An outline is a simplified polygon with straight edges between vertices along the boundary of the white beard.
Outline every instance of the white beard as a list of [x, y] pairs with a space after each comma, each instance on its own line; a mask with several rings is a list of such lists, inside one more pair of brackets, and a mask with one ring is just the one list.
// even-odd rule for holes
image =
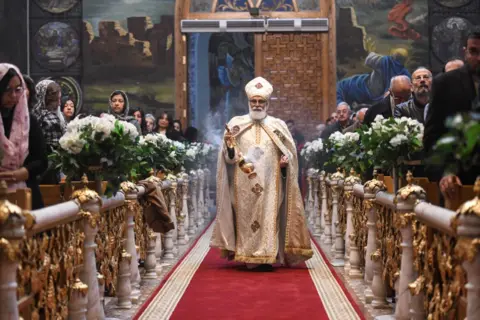
[[255, 120], [260, 120], [264, 119], [267, 115], [266, 111], [254, 111], [250, 110], [249, 114], [252, 119]]

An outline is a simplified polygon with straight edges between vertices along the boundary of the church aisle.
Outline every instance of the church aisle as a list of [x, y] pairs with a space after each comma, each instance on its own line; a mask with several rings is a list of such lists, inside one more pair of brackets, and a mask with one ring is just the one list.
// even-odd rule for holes
[[140, 309], [134, 319], [278, 319], [363, 319], [359, 309], [334, 275], [333, 271], [323, 258], [317, 246], [313, 244], [314, 256], [308, 262], [292, 268], [276, 268], [274, 272], [265, 273], [248, 271], [239, 263], [228, 262], [220, 258], [217, 250], [209, 248], [209, 241], [213, 228], [212, 224], [190, 251]]

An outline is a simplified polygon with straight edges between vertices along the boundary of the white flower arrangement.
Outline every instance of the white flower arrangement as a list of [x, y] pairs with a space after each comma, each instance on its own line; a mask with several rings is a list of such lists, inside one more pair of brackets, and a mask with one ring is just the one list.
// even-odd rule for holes
[[387, 168], [397, 164], [402, 158], [407, 158], [414, 153], [419, 151], [423, 148], [422, 139], [423, 141], [424, 128], [423, 124], [414, 119], [405, 117], [397, 118], [385, 118], [381, 115], [377, 115], [369, 129], [365, 129], [362, 133], [362, 141], [367, 155], [371, 156], [371, 163]]
[[322, 139], [318, 139], [308, 142], [306, 142], [300, 153], [300, 154], [306, 161], [310, 163], [314, 159], [324, 150], [324, 145]]
[[360, 134], [356, 132], [349, 132], [344, 134], [340, 132], [335, 132], [328, 138], [329, 159], [328, 164], [333, 164], [338, 167], [342, 167], [348, 171], [353, 168], [357, 172], [359, 172], [365, 168], [364, 157], [359, 141], [360, 141]]

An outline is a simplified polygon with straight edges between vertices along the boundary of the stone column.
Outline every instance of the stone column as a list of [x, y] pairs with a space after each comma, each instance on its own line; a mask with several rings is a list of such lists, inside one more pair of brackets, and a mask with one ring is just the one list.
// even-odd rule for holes
[[313, 207], [313, 188], [312, 183], [313, 185], [312, 178], [314, 171], [315, 170], [311, 168], [307, 170], [307, 191], [305, 207], [306, 217], [308, 218], [311, 214]]
[[211, 217], [210, 216], [210, 176], [211, 172], [208, 168], [204, 168], [204, 177], [205, 175], [204, 184], [204, 195], [205, 199], [204, 202], [204, 206], [205, 218], [206, 222], [209, 222]]
[[317, 176], [317, 172], [316, 172], [312, 175], [313, 195], [313, 207], [311, 212], [310, 210], [309, 221], [308, 221], [313, 227], [313, 232], [315, 236], [320, 236], [320, 221], [318, 221], [318, 226], [317, 223], [317, 216], [319, 216], [318, 207], [318, 184], [319, 182]]
[[87, 320], [87, 308], [88, 300], [87, 296], [88, 292], [88, 286], [81, 282], [80, 279], [76, 279], [75, 283], [71, 286], [70, 291], [70, 295], [68, 305], [68, 320]]
[[144, 264], [145, 270], [144, 278], [147, 279], [156, 279], [157, 277], [156, 263], [157, 264], [155, 253], [156, 240], [157, 236], [152, 230], [150, 230], [147, 241], [148, 241], [146, 253], [146, 256]]
[[136, 214], [135, 209], [136, 211], [137, 193], [136, 186], [130, 182], [125, 182], [120, 186], [125, 194], [125, 204], [127, 207], [126, 221], [127, 229], [126, 250], [131, 257], [130, 264], [131, 290], [131, 299], [133, 303], [137, 302], [141, 294], [140, 289], [140, 285], [141, 279], [139, 271], [137, 250], [135, 242], [135, 232], [134, 227], [135, 225], [134, 218]]
[[413, 236], [412, 221], [415, 217], [414, 208], [417, 201], [426, 199], [426, 192], [419, 186], [413, 184], [413, 177], [410, 171], [406, 174], [407, 185], [396, 192], [395, 196], [396, 210], [396, 225], [400, 230], [402, 238], [401, 245], [402, 249], [400, 273], [395, 314], [395, 318], [399, 320], [410, 319], [410, 312], [411, 294], [409, 290], [409, 284], [415, 281], [416, 277], [413, 264]]
[[364, 205], [367, 212], [367, 224], [368, 230], [367, 243], [367, 247], [365, 251], [365, 273], [364, 280], [367, 287], [364, 293], [366, 301], [366, 303], [371, 303], [373, 299], [373, 293], [371, 287], [374, 275], [373, 268], [373, 262], [371, 258], [372, 254], [377, 250], [376, 230], [377, 212], [373, 205], [377, 192], [387, 190], [383, 182], [377, 179], [377, 175], [375, 170], [373, 179], [364, 184]]
[[197, 214], [197, 226], [199, 227], [201, 226], [205, 223], [204, 218], [204, 172], [201, 168], [197, 170], [198, 178], [198, 191], [197, 198], [198, 196]]
[[[91, 201], [82, 203], [82, 215], [84, 218], [84, 250], [83, 252], [84, 258], [82, 270], [79, 278], [88, 286], [88, 295], [87, 318], [90, 319], [105, 319], [103, 307], [100, 302], [99, 284], [98, 284], [96, 263], [95, 250], [97, 246], [95, 242], [95, 238], [98, 232], [98, 224], [101, 204], [101, 200], [95, 192], [90, 190], [85, 190], [97, 196], [97, 198], [89, 198], [85, 197], [82, 199], [92, 199]], [[80, 202], [82, 198], [76, 199]]]
[[356, 176], [355, 171], [351, 169], [349, 177], [346, 178], [344, 182], [344, 195], [346, 207], [346, 215], [347, 213], [346, 222], [345, 245], [345, 271], [348, 275], [351, 267], [350, 262], [350, 252], [351, 248], [350, 241], [351, 241], [350, 236], [353, 232], [353, 188], [355, 184], [361, 183], [361, 180]]
[[27, 220], [27, 216], [32, 217], [31, 215], [17, 206], [11, 203], [7, 199], [7, 185], [4, 181], [0, 181], [0, 212], [2, 212], [0, 223], [0, 315], [0, 319], [19, 319], [19, 313], [17, 303], [17, 270], [20, 258], [20, 244], [25, 234], [24, 226]]
[[184, 223], [184, 233], [185, 245], [189, 240], [188, 231], [190, 226], [189, 211], [188, 205], [189, 179], [188, 174], [184, 173], [182, 175], [182, 215]]
[[334, 254], [334, 260], [332, 263], [333, 266], [344, 266], [344, 242], [342, 230], [342, 226], [340, 224], [338, 216], [338, 204], [340, 189], [341, 188], [340, 184], [343, 183], [344, 176], [338, 168], [337, 172], [332, 175], [330, 185], [332, 192], [332, 227], [334, 227], [335, 232], [334, 243], [332, 247], [332, 251]]
[[192, 170], [190, 173], [191, 186], [190, 191], [190, 206], [189, 215], [189, 224], [188, 233], [189, 235], [193, 235], [195, 234], [197, 230], [196, 226], [197, 204], [197, 198], [196, 194], [197, 190], [197, 176], [196, 172]]
[[171, 181], [171, 188], [169, 189], [170, 209], [170, 217], [172, 220], [174, 224], [174, 228], [171, 232], [172, 232], [173, 250], [172, 250], [175, 257], [178, 255], [178, 225], [176, 208], [176, 204], [177, 181]]
[[[480, 213], [478, 209], [480, 206], [480, 194], [477, 198], [470, 201], [476, 201], [476, 205], [469, 205], [465, 204], [456, 212], [461, 212], [457, 216], [457, 233], [459, 237], [456, 246], [455, 251], [463, 261], [462, 265], [467, 274], [467, 283], [465, 286], [467, 293], [467, 305], [466, 320], [480, 319], [480, 251], [478, 251], [480, 235]], [[479, 181], [477, 178], [476, 187], [476, 191], [479, 195], [480, 191]]]
[[131, 281], [131, 271], [130, 273], [131, 255], [123, 249], [119, 259], [119, 269], [117, 283], [117, 288], [116, 292], [117, 300], [116, 307], [120, 309], [129, 309], [132, 307], [131, 290], [132, 292]]
[[331, 220], [330, 216], [328, 212], [327, 191], [327, 180], [325, 174], [324, 174], [320, 181], [321, 190], [322, 208], [322, 215], [324, 216], [325, 222], [324, 235], [323, 239], [325, 244], [328, 245], [332, 243], [332, 227]]
[[457, 211], [457, 215], [452, 221], [452, 227], [456, 232], [458, 237], [455, 249], [455, 254], [463, 261], [462, 265], [466, 272], [468, 281], [465, 287], [467, 294], [467, 301], [466, 320], [480, 319], [480, 253], [479, 249], [480, 229], [480, 177], [477, 177], [474, 187], [474, 192], [476, 193], [476, 197], [462, 205]]

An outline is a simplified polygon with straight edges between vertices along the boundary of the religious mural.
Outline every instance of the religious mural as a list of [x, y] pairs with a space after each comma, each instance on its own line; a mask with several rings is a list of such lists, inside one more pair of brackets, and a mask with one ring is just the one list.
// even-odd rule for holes
[[428, 0], [336, 0], [337, 8], [337, 103], [344, 101], [356, 108], [360, 104], [372, 104], [382, 99], [389, 86], [390, 80], [395, 75], [409, 75], [416, 67], [429, 65]]
[[83, 84], [85, 100], [84, 104], [86, 108], [97, 111], [106, 110], [110, 93], [117, 89], [125, 90], [129, 97], [131, 107], [141, 107], [147, 112], [159, 115], [163, 110], [173, 114], [174, 108], [174, 50], [173, 45], [175, 0], [83, 0], [83, 15], [84, 19], [83, 34], [83, 53], [84, 65]]
[[254, 78], [254, 46], [253, 41], [254, 37], [252, 33], [216, 33], [211, 36], [209, 45], [210, 85], [211, 90], [210, 101], [211, 114], [217, 114], [223, 119], [225, 123], [234, 116], [241, 115], [248, 113], [248, 102], [244, 90], [246, 84]]

